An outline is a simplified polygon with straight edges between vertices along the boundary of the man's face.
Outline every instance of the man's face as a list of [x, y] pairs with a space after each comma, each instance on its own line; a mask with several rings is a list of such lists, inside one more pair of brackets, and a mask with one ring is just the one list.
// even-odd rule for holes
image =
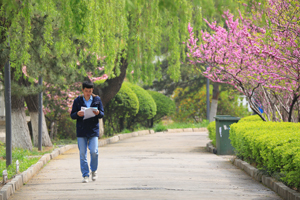
[[85, 88], [83, 89], [82, 89], [84, 96], [84, 97], [89, 98], [90, 98], [91, 95], [93, 91], [93, 88]]

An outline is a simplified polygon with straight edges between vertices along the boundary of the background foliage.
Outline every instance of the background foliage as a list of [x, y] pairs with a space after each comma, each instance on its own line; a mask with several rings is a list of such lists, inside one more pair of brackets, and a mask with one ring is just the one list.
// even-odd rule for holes
[[[193, 91], [191, 92], [189, 87], [184, 88], [178, 88], [174, 91], [174, 95], [172, 97], [175, 101], [177, 107], [177, 111], [174, 116], [174, 120], [178, 121], [195, 122], [200, 122], [206, 119], [206, 87], [202, 86], [200, 90]], [[218, 103], [217, 114], [220, 115], [229, 115], [239, 117], [244, 117], [250, 115], [247, 109], [243, 106], [238, 104], [238, 97], [239, 99], [238, 93], [232, 91], [225, 87], [226, 90], [221, 90]], [[212, 86], [210, 86], [210, 94], [212, 91]], [[211, 96], [210, 99], [211, 102]]]

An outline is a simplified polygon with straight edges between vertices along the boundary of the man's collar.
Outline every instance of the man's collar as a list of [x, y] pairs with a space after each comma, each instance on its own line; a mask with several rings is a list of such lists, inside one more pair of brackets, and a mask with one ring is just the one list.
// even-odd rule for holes
[[[94, 101], [93, 100], [93, 95], [90, 95], [89, 101], [90, 100]], [[83, 94], [83, 98], [86, 102], [86, 100], [84, 96]]]

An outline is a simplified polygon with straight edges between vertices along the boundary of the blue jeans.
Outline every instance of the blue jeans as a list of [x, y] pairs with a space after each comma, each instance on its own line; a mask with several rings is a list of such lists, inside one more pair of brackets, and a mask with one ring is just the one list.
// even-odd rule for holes
[[90, 152], [91, 161], [90, 164], [90, 168], [92, 172], [96, 171], [98, 166], [98, 137], [93, 137], [89, 138], [85, 137], [77, 137], [79, 152], [80, 150], [80, 165], [83, 178], [84, 177], [89, 177], [89, 168], [87, 158], [87, 147], [89, 148]]

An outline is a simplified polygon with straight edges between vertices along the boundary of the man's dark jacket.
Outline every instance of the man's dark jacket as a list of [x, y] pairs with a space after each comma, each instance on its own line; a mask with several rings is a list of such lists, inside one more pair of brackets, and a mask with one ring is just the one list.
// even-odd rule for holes
[[76, 119], [77, 121], [76, 125], [77, 133], [77, 137], [99, 137], [99, 119], [104, 117], [104, 111], [103, 107], [102, 102], [99, 96], [92, 94], [93, 98], [93, 100], [90, 107], [97, 107], [100, 112], [99, 114], [94, 117], [87, 119], [83, 120], [83, 117], [77, 116], [77, 112], [81, 110], [81, 107], [87, 107], [83, 99], [83, 95], [78, 96], [74, 101], [73, 104], [71, 114], [70, 114], [72, 119]]

